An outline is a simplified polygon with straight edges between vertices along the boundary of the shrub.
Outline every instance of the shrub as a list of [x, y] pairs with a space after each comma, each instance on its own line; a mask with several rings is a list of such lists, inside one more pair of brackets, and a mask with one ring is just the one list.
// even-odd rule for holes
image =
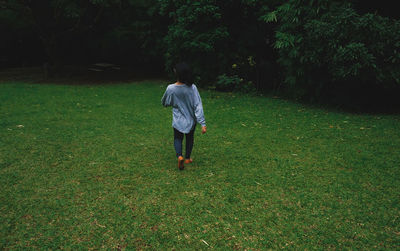
[[[327, 93], [333, 92], [338, 87], [342, 88], [338, 95], [346, 95], [345, 89], [364, 88], [375, 86], [382, 88], [395, 86], [400, 84], [400, 69], [399, 65], [400, 59], [400, 25], [399, 21], [372, 14], [359, 15], [348, 3], [341, 1], [328, 1], [324, 0], [312, 1], [291, 0], [277, 8], [276, 13], [279, 21], [276, 34], [276, 40], [274, 46], [277, 50], [279, 55], [278, 62], [282, 68], [285, 79], [286, 88], [290, 90], [299, 97], [307, 97], [312, 99], [325, 97]], [[361, 92], [352, 92], [356, 95]]]
[[225, 75], [227, 74], [223, 74], [219, 76], [218, 75], [215, 87], [216, 90], [223, 91], [232, 91], [236, 89], [240, 84], [243, 80], [244, 79], [240, 79], [237, 75], [229, 76]]
[[[167, 72], [171, 72], [173, 65], [178, 61], [187, 61], [191, 63], [194, 73], [201, 76], [200, 85], [207, 86], [215, 85], [212, 83], [220, 82], [220, 88], [228, 90], [236, 87], [227, 87], [233, 83], [227, 84], [217, 76], [232, 76], [237, 75], [246, 80], [238, 84], [245, 84], [247, 90], [249, 81], [254, 82], [258, 89], [262, 89], [262, 83], [267, 83], [263, 77], [271, 77], [275, 71], [271, 70], [273, 67], [266, 69], [261, 68], [266, 65], [274, 65], [271, 47], [269, 43], [272, 39], [273, 33], [271, 28], [273, 24], [265, 23], [259, 16], [267, 9], [271, 1], [254, 0], [248, 1], [236, 1], [232, 0], [222, 1], [203, 0], [197, 1], [158, 0], [161, 4], [161, 14], [170, 18], [168, 33], [164, 39], [166, 68]], [[232, 69], [233, 64], [239, 65], [238, 69]], [[267, 70], [269, 74], [264, 74]]]

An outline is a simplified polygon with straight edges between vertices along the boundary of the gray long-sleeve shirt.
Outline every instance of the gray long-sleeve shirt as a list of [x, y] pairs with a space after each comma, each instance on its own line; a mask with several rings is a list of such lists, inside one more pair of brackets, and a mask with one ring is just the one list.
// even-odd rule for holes
[[195, 126], [196, 122], [204, 126], [206, 125], [201, 98], [195, 84], [191, 86], [184, 85], [170, 84], [167, 88], [163, 96], [161, 101], [163, 106], [172, 106], [173, 115], [172, 126], [179, 131], [183, 133], [189, 133]]

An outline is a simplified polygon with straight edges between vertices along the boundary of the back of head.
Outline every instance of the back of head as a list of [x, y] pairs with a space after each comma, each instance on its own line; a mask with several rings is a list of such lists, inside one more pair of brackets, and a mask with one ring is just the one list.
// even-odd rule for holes
[[179, 63], [175, 66], [174, 71], [176, 75], [178, 81], [187, 85], [187, 86], [191, 86], [193, 83], [193, 77], [192, 72], [189, 65], [187, 63], [183, 62], [182, 62], [180, 63]]

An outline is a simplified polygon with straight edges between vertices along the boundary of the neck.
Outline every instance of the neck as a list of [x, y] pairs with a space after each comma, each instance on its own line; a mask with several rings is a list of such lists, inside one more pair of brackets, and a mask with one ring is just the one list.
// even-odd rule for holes
[[185, 84], [179, 81], [177, 81], [176, 84], [179, 85], [183, 85]]

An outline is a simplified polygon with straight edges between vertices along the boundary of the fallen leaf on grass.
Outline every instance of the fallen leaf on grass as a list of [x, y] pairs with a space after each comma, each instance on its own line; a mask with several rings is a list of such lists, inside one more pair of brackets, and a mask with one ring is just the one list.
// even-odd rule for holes
[[208, 246], [210, 246], [205, 240], [201, 239], [202, 242]]
[[105, 228], [107, 226], [102, 225], [97, 222], [97, 219], [95, 219], [94, 222], [96, 225], [102, 228]]

